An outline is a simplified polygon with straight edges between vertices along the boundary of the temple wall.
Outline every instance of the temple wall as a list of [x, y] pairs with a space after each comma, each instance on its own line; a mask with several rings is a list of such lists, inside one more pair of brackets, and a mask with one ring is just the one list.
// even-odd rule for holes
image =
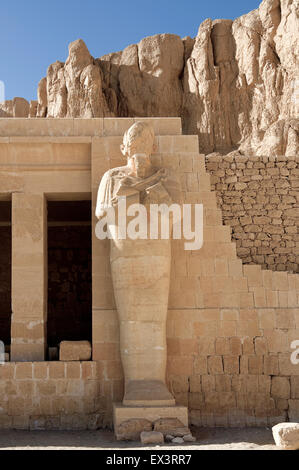
[[[195, 143], [190, 136], [164, 138], [162, 135], [159, 139], [159, 154], [153, 156], [153, 161], [157, 166], [166, 167], [180, 174], [184, 202], [202, 203], [204, 207], [204, 245], [200, 251], [185, 251], [181, 241], [173, 241], [172, 273], [167, 332], [168, 340], [168, 384], [178, 404], [188, 406], [192, 423], [204, 426], [251, 426], [266, 425], [290, 419], [296, 420], [299, 416], [299, 402], [298, 387], [299, 365], [291, 364], [291, 342], [299, 338], [299, 275], [262, 269], [257, 265], [244, 265], [238, 257], [235, 243], [231, 242], [230, 227], [222, 225], [221, 211], [217, 206], [216, 193], [211, 191], [210, 178], [205, 168], [204, 156], [196, 153]], [[115, 375], [111, 376], [110, 383], [115, 385], [122, 376], [119, 349], [119, 332], [108, 262], [105, 268], [101, 262], [94, 264], [94, 277], [100, 275], [106, 280], [101, 293], [95, 284], [97, 304], [94, 308], [94, 359], [102, 361], [107, 370], [113, 370]], [[120, 164], [119, 143], [116, 138], [110, 138], [104, 150], [104, 142], [99, 140], [97, 149], [93, 156], [93, 171], [95, 175], [99, 174], [101, 161], [97, 156], [105, 153], [114, 159], [115, 166]], [[106, 260], [110, 245], [99, 245], [95, 239], [95, 249]], [[96, 178], [94, 188], [94, 202], [96, 195]]]
[[56, 429], [96, 429], [107, 425], [107, 418], [105, 414], [105, 392], [103, 388], [101, 364], [91, 362], [43, 362], [9, 363], [0, 366], [0, 401], [1, 405], [0, 422], [0, 429], [28, 429], [33, 430]]
[[[168, 369], [170, 388], [174, 393], [177, 402], [189, 407], [191, 423], [202, 426], [268, 426], [286, 421], [299, 421], [299, 365], [291, 364], [291, 342], [299, 338], [298, 308], [256, 309], [227, 309], [206, 309], [174, 311], [170, 312], [168, 335]], [[180, 335], [173, 334], [179, 329], [184, 332]]]
[[[157, 149], [152, 158], [155, 165], [168, 168], [176, 173], [181, 181], [183, 202], [203, 204], [204, 212], [203, 247], [197, 251], [184, 251], [183, 241], [175, 240], [172, 244], [172, 271], [167, 330], [168, 344], [167, 381], [179, 404], [188, 406], [191, 423], [207, 426], [241, 426], [262, 425], [299, 418], [299, 365], [291, 363], [291, 342], [299, 339], [299, 274], [266, 270], [257, 265], [243, 265], [231, 236], [231, 226], [222, 224], [222, 215], [210, 177], [205, 168], [205, 156], [198, 154], [197, 136], [181, 136], [180, 121], [175, 119], [154, 119]], [[119, 350], [119, 330], [109, 263], [109, 242], [97, 240], [93, 232], [97, 220], [93, 215], [92, 282], [93, 295], [92, 322], [92, 361], [89, 367], [79, 363], [72, 365], [41, 362], [33, 363], [29, 353], [36, 345], [46, 347], [45, 337], [35, 336], [34, 329], [26, 328], [28, 324], [26, 310], [20, 308], [18, 315], [25, 327], [17, 330], [17, 343], [26, 345], [22, 352], [25, 363], [0, 364], [0, 393], [5, 403], [1, 427], [31, 427], [35, 416], [40, 416], [39, 428], [62, 428], [90, 427], [89, 420], [97, 426], [112, 425], [112, 403], [123, 398], [123, 376]], [[119, 148], [123, 132], [135, 121], [131, 119], [80, 120], [80, 127], [75, 120], [35, 120], [31, 127], [27, 120], [20, 126], [11, 119], [3, 123], [0, 118], [0, 134], [8, 134], [0, 140], [0, 197], [7, 198], [19, 194], [38, 194], [33, 200], [41, 222], [45, 217], [42, 201], [87, 198], [91, 196], [94, 209], [97, 189], [102, 175], [107, 169], [124, 164]], [[42, 243], [43, 233], [40, 221], [36, 233], [31, 226], [26, 232], [27, 245], [21, 245], [29, 269], [25, 246], [36, 248], [35, 264], [39, 259], [39, 269], [46, 269], [45, 250]], [[96, 368], [88, 379], [83, 378], [84, 367]], [[72, 398], [73, 394], [87, 401], [86, 409]], [[36, 314], [46, 322], [46, 312], [39, 306]], [[48, 408], [39, 408], [40, 399], [48, 394], [52, 397], [43, 401]], [[35, 376], [35, 367], [48, 370], [40, 377]], [[65, 408], [55, 409], [56, 398], [64, 403]], [[34, 277], [27, 280], [31, 289], [34, 285]], [[57, 366], [57, 378], [50, 376]], [[13, 283], [13, 296], [19, 293]], [[28, 201], [27, 212], [30, 217], [31, 206]], [[19, 214], [25, 224], [24, 214]], [[12, 341], [15, 334], [12, 326]], [[12, 269], [16, 261], [12, 258]]]

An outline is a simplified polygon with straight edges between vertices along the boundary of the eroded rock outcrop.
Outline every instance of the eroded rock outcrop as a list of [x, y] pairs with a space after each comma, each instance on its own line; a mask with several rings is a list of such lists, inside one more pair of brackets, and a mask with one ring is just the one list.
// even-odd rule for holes
[[183, 93], [180, 77], [184, 68], [184, 45], [180, 37], [169, 34], [162, 34], [143, 39], [138, 45], [128, 46], [124, 51], [103, 56], [97, 62], [103, 75], [103, 82], [110, 111], [113, 115], [124, 117], [133, 116], [179, 116], [181, 112]]
[[[48, 67], [47, 77], [41, 80], [38, 89], [37, 117], [44, 117], [161, 116], [181, 116], [185, 133], [199, 135], [199, 151], [206, 153], [216, 151], [225, 153], [238, 148], [243, 153], [261, 155], [295, 155], [299, 150], [298, 127], [299, 95], [298, 85], [299, 53], [299, 21], [298, 16], [299, 0], [263, 0], [259, 8], [233, 21], [224, 19], [214, 20], [207, 19], [200, 26], [196, 38], [184, 38], [171, 34], [162, 34], [145, 38], [137, 44], [129, 46], [122, 51], [109, 54], [97, 59], [93, 59], [82, 39], [70, 44], [68, 57], [65, 63], [57, 62]], [[10, 104], [0, 107], [0, 113], [11, 114]]]
[[16, 97], [12, 100], [7, 100], [2, 103], [0, 103], [0, 117], [20, 117], [20, 118], [24, 117], [28, 117], [30, 112], [30, 105], [28, 101], [23, 98], [19, 97]]
[[45, 77], [40, 80], [40, 81], [38, 85], [37, 95], [38, 99], [37, 113], [37, 117], [45, 117], [47, 113], [48, 100], [47, 97], [47, 78]]
[[13, 116], [13, 101], [11, 100], [7, 100], [5, 101], [0, 103], [0, 118], [14, 117]]
[[298, 150], [298, 120], [297, 122], [299, 104], [295, 102], [295, 81], [298, 74], [298, 2], [285, 0], [264, 0], [259, 8], [237, 19], [233, 22], [228, 20], [204, 21], [200, 27], [191, 56], [186, 64], [184, 76], [184, 95], [185, 99], [183, 114], [185, 132], [192, 133], [198, 130], [201, 150], [206, 153], [216, 150], [221, 151], [237, 148], [244, 152], [260, 155], [279, 154], [295, 155]]
[[70, 44], [69, 49], [69, 55], [65, 64], [57, 61], [48, 68], [46, 81], [47, 97], [47, 117], [79, 117], [88, 118], [109, 116], [109, 111], [103, 91], [101, 72], [100, 68], [90, 54], [84, 42], [80, 39]]

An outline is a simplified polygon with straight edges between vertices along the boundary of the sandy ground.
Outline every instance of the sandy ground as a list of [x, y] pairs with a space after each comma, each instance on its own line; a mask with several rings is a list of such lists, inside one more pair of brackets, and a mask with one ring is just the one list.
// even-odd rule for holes
[[116, 442], [111, 431], [18, 431], [4, 430], [0, 431], [0, 450], [99, 450], [134, 450], [146, 449], [163, 451], [166, 450], [238, 450], [277, 450], [272, 437], [271, 429], [267, 428], [250, 428], [244, 429], [232, 428], [215, 428], [213, 429], [192, 427], [192, 433], [197, 438], [197, 442], [193, 444], [185, 444], [181, 445], [167, 444], [160, 446], [145, 447], [136, 442]]

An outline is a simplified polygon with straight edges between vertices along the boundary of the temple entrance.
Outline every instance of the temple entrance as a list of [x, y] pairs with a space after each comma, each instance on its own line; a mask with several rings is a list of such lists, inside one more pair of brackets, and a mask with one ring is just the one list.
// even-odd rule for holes
[[0, 339], [5, 345], [6, 352], [9, 352], [9, 349], [11, 341], [11, 242], [12, 238], [11, 233], [11, 201], [0, 201]]
[[72, 341], [87, 340], [92, 341], [92, 304], [91, 261], [91, 201], [48, 201], [48, 309], [47, 332], [47, 344], [54, 355], [48, 359], [56, 359], [55, 350], [61, 341]]

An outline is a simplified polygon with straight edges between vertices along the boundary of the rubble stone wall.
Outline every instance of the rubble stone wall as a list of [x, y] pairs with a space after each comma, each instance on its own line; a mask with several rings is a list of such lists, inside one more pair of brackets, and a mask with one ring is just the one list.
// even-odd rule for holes
[[217, 155], [206, 155], [206, 167], [211, 177], [211, 189], [216, 191], [218, 205], [222, 211], [223, 223], [232, 227], [232, 240], [236, 242], [238, 256], [246, 264], [259, 264], [265, 269], [281, 271], [298, 272], [299, 264], [298, 228], [299, 222], [299, 171], [298, 167], [299, 157], [274, 157], [244, 156], [233, 154], [225, 156]]

